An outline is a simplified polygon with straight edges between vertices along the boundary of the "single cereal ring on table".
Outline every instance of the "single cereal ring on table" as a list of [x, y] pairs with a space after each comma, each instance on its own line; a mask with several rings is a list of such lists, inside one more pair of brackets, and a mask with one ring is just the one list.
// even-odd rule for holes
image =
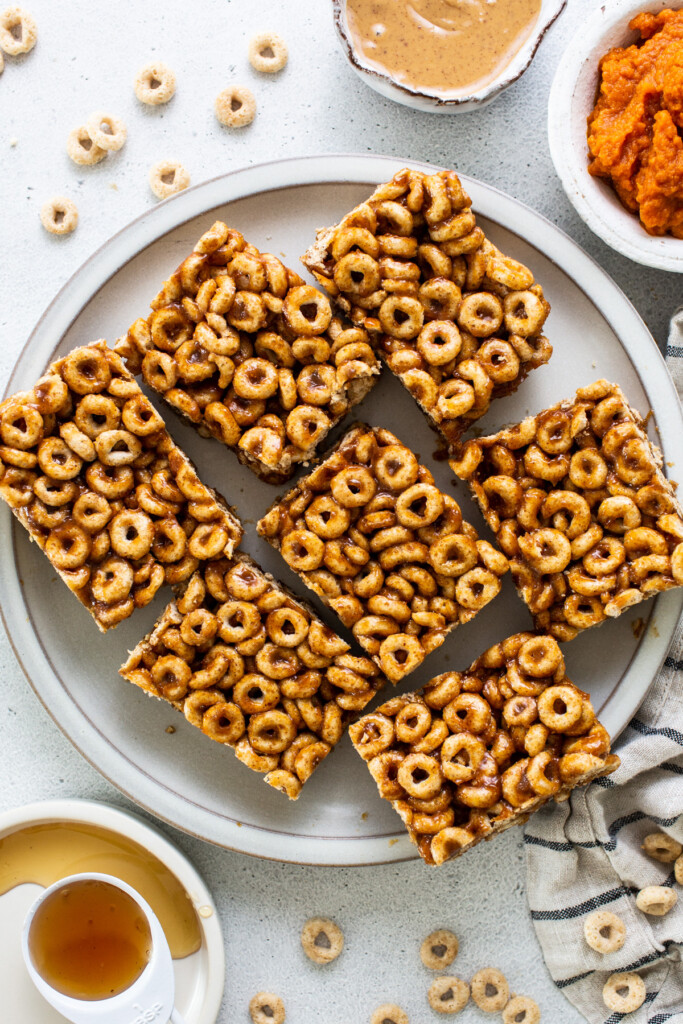
[[330, 963], [338, 957], [343, 950], [344, 942], [344, 935], [340, 928], [330, 919], [315, 917], [306, 921], [301, 931], [301, 943], [306, 956], [315, 963], [322, 964]]
[[246, 86], [232, 85], [219, 93], [215, 100], [214, 107], [215, 116], [222, 125], [232, 128], [240, 128], [248, 125], [253, 121], [256, 114], [256, 103], [253, 93]]
[[59, 196], [46, 201], [41, 208], [40, 217], [42, 225], [49, 233], [59, 235], [69, 234], [74, 231], [78, 224], [78, 209], [73, 200], [63, 196]]
[[538, 1004], [532, 999], [526, 996], [517, 995], [513, 995], [509, 1002], [503, 1011], [502, 1018], [503, 1024], [540, 1024], [541, 1018], [541, 1014]]
[[158, 105], [166, 103], [171, 99], [175, 92], [176, 86], [176, 78], [174, 72], [165, 64], [161, 62], [151, 62], [143, 67], [136, 76], [134, 87], [137, 100], [146, 105]]
[[250, 63], [255, 70], [264, 73], [276, 73], [284, 68], [288, 59], [288, 50], [284, 41], [278, 34], [271, 32], [264, 32], [256, 35], [250, 40], [248, 53]]
[[506, 978], [500, 971], [494, 968], [484, 968], [476, 973], [471, 980], [471, 994], [473, 1000], [479, 1008], [490, 1013], [497, 1012], [504, 1009], [510, 998], [509, 986]]
[[151, 190], [157, 198], [164, 199], [187, 188], [190, 183], [190, 175], [180, 161], [166, 159], [155, 164], [149, 169], [148, 179]]
[[447, 1014], [459, 1013], [468, 1003], [470, 996], [470, 986], [464, 981], [454, 976], [444, 976], [433, 980], [428, 991], [428, 999], [430, 1007], [438, 1013]]
[[15, 56], [29, 52], [35, 46], [37, 39], [37, 26], [33, 17], [20, 7], [14, 6], [6, 9], [0, 16], [0, 50], [10, 56]]
[[600, 953], [607, 954], [617, 951], [623, 947], [626, 937], [626, 928], [624, 922], [614, 913], [607, 911], [597, 911], [586, 918], [584, 922], [584, 934], [585, 940], [590, 947]]
[[265, 992], [259, 992], [251, 998], [249, 1005], [249, 1011], [253, 1024], [284, 1024], [285, 1020], [285, 1007], [281, 998], [273, 993]]
[[458, 954], [459, 945], [457, 937], [451, 931], [444, 929], [439, 929], [426, 937], [421, 944], [420, 951], [421, 960], [426, 967], [432, 970], [440, 970], [449, 966]]
[[126, 141], [127, 131], [124, 122], [118, 117], [101, 112], [96, 112], [89, 117], [86, 124], [90, 137], [95, 145], [108, 152], [120, 150]]
[[66, 151], [68, 155], [73, 162], [80, 166], [90, 166], [98, 163], [106, 157], [108, 151], [95, 143], [87, 126], [83, 125], [71, 131], [67, 139]]
[[647, 993], [645, 983], [639, 975], [633, 972], [611, 974], [603, 988], [603, 1000], [608, 1009], [623, 1014], [628, 1014], [634, 1012], [644, 1003]]
[[386, 1003], [376, 1008], [373, 1012], [370, 1018], [370, 1024], [409, 1024], [409, 1020], [408, 1016], [402, 1008], [395, 1004]]

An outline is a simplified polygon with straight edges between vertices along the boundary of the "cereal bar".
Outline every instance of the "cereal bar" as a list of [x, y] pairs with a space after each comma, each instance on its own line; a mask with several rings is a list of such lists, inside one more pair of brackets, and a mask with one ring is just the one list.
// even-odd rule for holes
[[342, 736], [345, 726], [372, 698], [385, 681], [372, 661], [349, 654], [349, 645], [323, 624], [308, 606], [293, 597], [243, 553], [231, 560], [220, 559], [203, 564], [180, 590], [180, 596], [167, 607], [150, 634], [138, 644], [119, 673], [154, 697], [168, 701], [209, 738], [233, 747], [238, 758], [251, 769], [265, 774], [265, 782], [296, 800], [303, 784]]
[[205, 436], [213, 436], [234, 450], [241, 461], [266, 480], [281, 481], [291, 478], [298, 463], [308, 460], [323, 437], [373, 386], [380, 368], [364, 330], [334, 319], [328, 299], [273, 256], [247, 244], [241, 234], [218, 221], [199, 240], [194, 250], [165, 283], [153, 303], [151, 316], [137, 320], [115, 346], [134, 373], [142, 373], [143, 379]]
[[161, 418], [119, 358], [102, 340], [76, 349], [53, 364], [31, 389], [11, 396], [0, 405], [0, 494], [72, 591], [88, 609], [103, 632], [130, 616], [134, 609], [148, 604], [163, 583], [176, 584], [190, 577], [201, 560], [233, 553], [243, 531], [223, 499], [200, 481], [190, 461], [171, 439]]
[[429, 652], [441, 645], [450, 629], [473, 618], [501, 589], [500, 577], [508, 570], [507, 559], [485, 541], [479, 540], [476, 530], [463, 519], [457, 502], [437, 488], [430, 472], [418, 462], [414, 453], [389, 431], [357, 424], [345, 435], [326, 460], [279, 501], [264, 516], [256, 527], [321, 599], [332, 608], [393, 683], [415, 669]]
[[488, 649], [465, 672], [449, 671], [433, 679], [422, 691], [395, 697], [350, 726], [350, 736], [357, 751], [366, 762], [383, 798], [391, 801], [427, 864], [441, 864], [513, 825], [525, 822], [530, 814], [551, 798], [564, 800], [573, 788], [616, 770], [620, 759], [610, 753], [610, 737], [596, 719], [589, 697], [566, 677], [564, 660], [557, 640], [546, 635], [519, 633]]
[[577, 391], [576, 396], [494, 435], [467, 442], [450, 462], [451, 468], [469, 484], [509, 563], [521, 596], [533, 614], [536, 627], [562, 640], [572, 639], [580, 631], [617, 616], [627, 608], [658, 593], [683, 584], [683, 517], [673, 487], [661, 472], [662, 454], [647, 438], [641, 416], [631, 408], [619, 387], [602, 380]]
[[476, 224], [470, 200], [453, 170], [430, 175], [404, 169], [333, 227], [323, 229], [302, 260], [354, 323], [369, 332], [383, 359], [417, 401], [433, 425], [452, 443], [473, 423], [485, 413], [493, 399], [514, 391], [531, 370], [547, 362], [553, 349], [541, 332], [550, 308], [530, 269], [498, 251]]

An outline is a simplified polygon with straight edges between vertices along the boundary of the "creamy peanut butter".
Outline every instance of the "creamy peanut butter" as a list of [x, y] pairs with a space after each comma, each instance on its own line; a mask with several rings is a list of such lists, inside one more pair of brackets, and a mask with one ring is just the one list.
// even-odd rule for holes
[[388, 75], [398, 83], [411, 89], [424, 90], [446, 96], [473, 92], [492, 81], [504, 69], [528, 38], [539, 15], [542, 0], [347, 0], [346, 8], [348, 28], [358, 54], [366, 65]]

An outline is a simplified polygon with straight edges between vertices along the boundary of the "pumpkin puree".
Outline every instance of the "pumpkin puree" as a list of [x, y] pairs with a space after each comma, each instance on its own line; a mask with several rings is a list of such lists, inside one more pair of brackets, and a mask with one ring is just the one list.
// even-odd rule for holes
[[600, 61], [601, 80], [597, 102], [588, 120], [588, 144], [592, 159], [589, 164], [590, 174], [609, 179], [621, 201], [628, 209], [638, 213], [647, 233], [660, 236], [668, 233], [683, 239], [683, 10], [675, 11], [669, 9], [657, 14], [641, 13], [631, 20], [629, 27], [640, 34], [640, 41], [628, 47], [611, 49]]

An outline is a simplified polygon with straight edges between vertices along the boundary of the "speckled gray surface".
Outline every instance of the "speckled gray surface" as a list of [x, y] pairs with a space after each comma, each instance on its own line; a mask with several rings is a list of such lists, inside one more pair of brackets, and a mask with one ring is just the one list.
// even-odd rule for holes
[[[570, 234], [610, 272], [634, 302], [660, 344], [664, 343], [668, 319], [682, 296], [681, 278], [633, 265], [590, 235], [565, 198], [551, 164], [546, 141], [546, 102], [552, 75], [564, 46], [594, 7], [596, 0], [571, 0], [522, 81], [482, 113], [437, 118], [403, 109], [367, 90], [349, 70], [333, 36], [328, 0], [194, 0], [137, 1], [26, 0], [39, 27], [39, 44], [26, 58], [8, 59], [0, 83], [0, 372], [3, 382], [35, 321], [64, 281], [114, 232], [155, 203], [145, 180], [150, 164], [167, 156], [182, 160], [195, 183], [232, 168], [285, 156], [348, 151], [385, 153], [455, 166], [526, 201]], [[506, 971], [513, 989], [533, 995], [553, 1024], [575, 1024], [582, 1019], [550, 982], [527, 915], [521, 834], [508, 833], [476, 854], [438, 872], [414, 863], [358, 869], [320, 869], [261, 862], [209, 846], [164, 827], [194, 861], [214, 891], [224, 927], [227, 961], [227, 987], [220, 1020], [223, 1024], [246, 1022], [248, 998], [262, 987], [282, 994], [290, 1023], [363, 1024], [377, 1004], [392, 1000], [404, 1006], [413, 1024], [438, 1018], [427, 1007], [425, 995], [431, 977], [418, 960], [419, 941], [435, 927], [452, 927], [462, 944], [452, 972], [468, 978], [478, 967], [493, 964]], [[0, 640], [0, 809], [43, 798], [81, 796], [123, 805], [127, 802], [82, 759], [53, 724], [24, 680], [4, 635]], [[125, 118], [130, 136], [124, 149], [93, 168], [75, 168], [65, 155], [66, 134], [96, 109], [108, 110]], [[303, 957], [297, 938], [302, 921], [310, 915], [333, 916], [345, 931], [347, 943], [342, 958], [329, 968], [316, 968]], [[213, 96], [232, 80], [250, 84], [260, 104], [255, 124], [239, 133], [221, 129], [213, 118]], [[152, 56], [168, 62], [178, 74], [178, 94], [166, 108], [140, 108], [131, 87], [137, 69]], [[261, 76], [250, 70], [245, 53], [250, 34], [267, 28], [281, 32], [290, 46], [290, 66], [279, 76]], [[75, 235], [61, 240], [46, 236], [37, 218], [42, 201], [61, 192], [75, 198], [82, 216]], [[484, 1017], [471, 1006], [458, 1018], [468, 1024]]]

